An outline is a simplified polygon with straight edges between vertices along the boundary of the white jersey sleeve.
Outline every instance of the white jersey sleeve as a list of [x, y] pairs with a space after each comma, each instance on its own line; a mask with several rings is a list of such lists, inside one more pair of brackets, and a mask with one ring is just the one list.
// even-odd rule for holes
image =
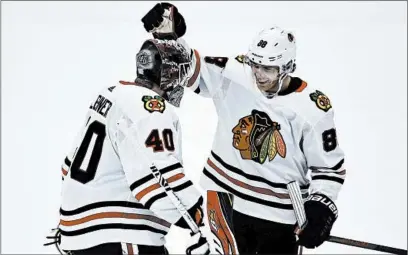
[[191, 49], [185, 40], [179, 38], [178, 42], [182, 44], [188, 51], [191, 51], [192, 59], [192, 74], [187, 87], [196, 93], [204, 97], [215, 98], [220, 89], [227, 88], [230, 83], [235, 80], [236, 85], [245, 86], [251, 76], [248, 76], [249, 70], [244, 70], [248, 68], [248, 66], [244, 64], [244, 55], [240, 55], [232, 57], [210, 56], [201, 56], [197, 50]]
[[345, 179], [346, 171], [344, 168], [344, 155], [343, 151], [339, 146], [337, 139], [336, 130], [333, 118], [333, 110], [331, 109], [306, 132], [302, 145], [308, 167], [311, 171], [311, 193], [321, 193], [326, 195], [333, 200], [336, 200], [338, 194]]
[[207, 97], [212, 97], [216, 94], [217, 90], [221, 87], [223, 78], [223, 72], [226, 64], [229, 58], [223, 57], [201, 57], [197, 50], [194, 50], [193, 58], [194, 68], [194, 73], [189, 82], [189, 87], [196, 93], [202, 96]]
[[200, 194], [191, 181], [185, 176], [181, 160], [181, 155], [180, 132], [178, 120], [171, 110], [167, 109], [162, 112], [156, 111], [149, 113], [143, 110], [128, 114], [130, 111], [123, 110], [125, 113], [120, 116], [115, 123], [110, 125], [110, 137], [120, 159], [122, 165], [132, 193], [136, 200], [152, 211], [160, 217], [171, 223], [177, 222], [181, 217], [181, 215], [158, 182], [152, 173], [151, 166], [157, 167], [177, 196], [187, 209], [191, 208], [199, 199]]

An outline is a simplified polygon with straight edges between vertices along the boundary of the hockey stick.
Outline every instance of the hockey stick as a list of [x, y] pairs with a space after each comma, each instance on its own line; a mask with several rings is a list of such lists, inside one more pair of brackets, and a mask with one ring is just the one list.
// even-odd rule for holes
[[196, 223], [180, 200], [175, 194], [171, 187], [169, 185], [167, 181], [162, 175], [155, 165], [153, 165], [149, 168], [152, 170], [154, 176], [158, 181], [160, 185], [164, 188], [166, 194], [170, 199], [172, 202], [176, 207], [176, 208], [185, 220], [194, 234], [200, 232], [199, 228]]
[[330, 236], [328, 240], [330, 242], [337, 243], [345, 245], [357, 247], [367, 249], [379, 251], [393, 254], [397, 254], [402, 255], [402, 254], [406, 255], [407, 254], [407, 250], [392, 247], [376, 244], [361, 241], [350, 239], [334, 236]]
[[[340, 244], [362, 248], [372, 250], [394, 254], [402, 255], [403, 254], [407, 255], [407, 250], [392, 247], [376, 244], [350, 239], [334, 236], [330, 235], [327, 241]], [[287, 186], [289, 193], [294, 209], [295, 215], [298, 223], [298, 227], [301, 231], [305, 227], [307, 223], [306, 216], [301, 195], [300, 187], [296, 181], [295, 181], [288, 184]]]
[[[180, 200], [176, 195], [173, 190], [170, 186], [167, 181], [159, 171], [154, 163], [151, 164], [150, 168], [153, 175], [158, 181], [159, 185], [164, 189], [166, 194], [186, 222], [193, 234], [192, 235], [199, 233], [202, 238], [203, 235], [199, 228], [197, 224], [189, 213], [185, 206], [184, 206]], [[118, 128], [123, 134], [126, 137], [131, 137], [130, 142], [134, 149], [140, 148], [139, 150], [131, 150], [134, 152], [137, 151], [142, 154], [142, 158], [144, 159], [148, 166], [150, 163], [145, 159], [149, 158], [143, 148], [140, 147], [139, 142], [141, 141], [138, 137], [137, 132], [132, 132], [131, 128], [126, 130], [122, 125], [125, 120], [120, 120], [122, 121], [117, 122]], [[198, 248], [198, 246], [202, 245], [199, 240], [199, 243], [193, 245], [188, 247], [185, 254], [191, 255], [191, 250]], [[211, 252], [209, 250], [203, 255], [207, 255]]]

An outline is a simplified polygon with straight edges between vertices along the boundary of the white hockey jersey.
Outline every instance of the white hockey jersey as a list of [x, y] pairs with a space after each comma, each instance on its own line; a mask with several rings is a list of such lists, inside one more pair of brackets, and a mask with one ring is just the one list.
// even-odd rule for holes
[[89, 107], [85, 123], [71, 151], [65, 159], [62, 168], [63, 175], [62, 200], [60, 212], [61, 248], [67, 250], [85, 249], [102, 243], [117, 242], [157, 246], [164, 245], [164, 237], [172, 224], [178, 221], [181, 216], [153, 175], [150, 168], [154, 163], [187, 209], [197, 203], [200, 195], [192, 183], [184, 174], [181, 156], [181, 132], [178, 118], [173, 109], [156, 93], [146, 88], [138, 86], [131, 82], [121, 82], [120, 84], [102, 90]]
[[303, 80], [293, 77], [288, 88], [273, 99], [267, 99], [257, 88], [251, 76], [251, 68], [243, 60], [242, 55], [235, 58], [225, 58], [201, 57], [195, 50], [197, 72], [190, 88], [199, 94], [213, 99], [218, 116], [218, 123], [212, 149], [201, 176], [200, 185], [206, 190], [224, 191], [234, 194], [233, 208], [242, 213], [263, 219], [293, 225], [296, 221], [286, 185], [292, 181], [297, 181], [301, 186], [302, 194], [306, 198], [310, 192], [323, 193], [335, 201], [345, 178], [344, 154], [337, 141], [335, 124], [333, 118], [333, 109], [328, 98], [321, 92], [312, 88]]

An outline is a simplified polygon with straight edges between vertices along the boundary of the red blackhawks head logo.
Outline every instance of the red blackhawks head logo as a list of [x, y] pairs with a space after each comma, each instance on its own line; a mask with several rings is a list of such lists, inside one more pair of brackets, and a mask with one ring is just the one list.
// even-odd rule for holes
[[286, 155], [286, 146], [280, 131], [280, 126], [277, 122], [273, 122], [265, 112], [254, 110], [252, 110], [251, 115], [245, 116], [241, 118], [236, 126], [232, 130], [233, 134], [233, 147], [240, 151], [241, 157], [244, 159], [249, 159], [259, 163], [263, 164], [269, 156], [269, 161], [272, 161], [278, 153], [284, 159]]

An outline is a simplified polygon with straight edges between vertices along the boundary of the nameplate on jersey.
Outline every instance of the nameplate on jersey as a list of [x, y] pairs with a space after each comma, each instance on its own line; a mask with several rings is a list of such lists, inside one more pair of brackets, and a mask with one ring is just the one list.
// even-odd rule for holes
[[106, 118], [106, 116], [110, 109], [112, 105], [112, 102], [103, 96], [101, 95], [99, 95], [95, 102], [89, 108], [95, 111], [101, 115]]

